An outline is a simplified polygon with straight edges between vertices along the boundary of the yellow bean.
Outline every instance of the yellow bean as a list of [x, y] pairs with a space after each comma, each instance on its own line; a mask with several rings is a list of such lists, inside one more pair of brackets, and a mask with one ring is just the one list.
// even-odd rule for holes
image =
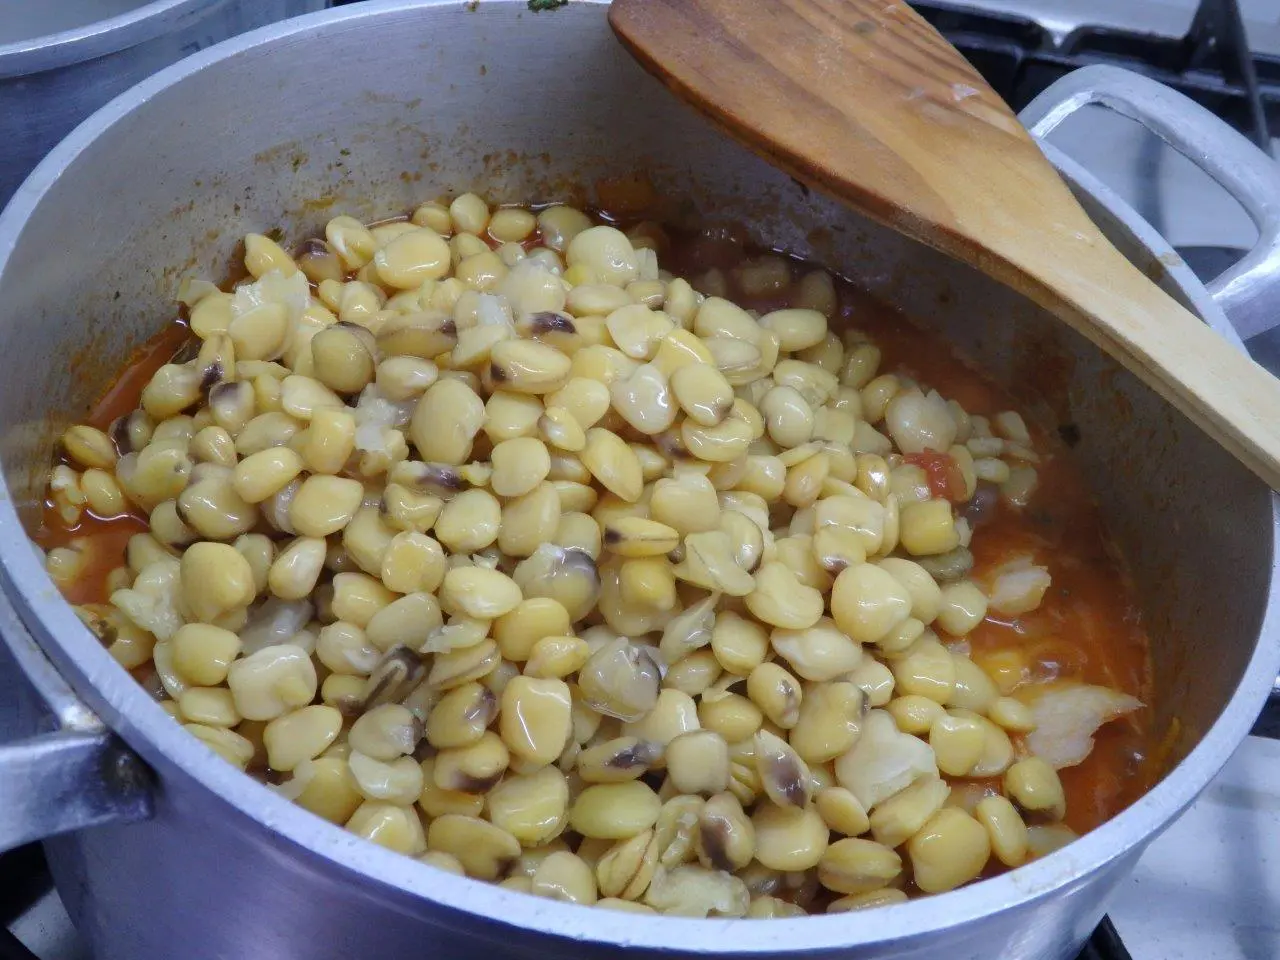
[[991, 851], [988, 835], [983, 826], [962, 810], [952, 807], [944, 807], [931, 817], [927, 823], [907, 842], [907, 849], [917, 886], [929, 894], [953, 889], [977, 877], [987, 862]]
[[745, 604], [757, 619], [773, 626], [791, 629], [804, 629], [810, 627], [820, 619], [825, 604], [820, 591], [799, 582], [792, 568], [780, 562], [765, 562], [755, 576], [755, 590], [746, 596]]
[[506, 830], [473, 816], [448, 813], [435, 818], [429, 826], [426, 838], [426, 849], [452, 854], [461, 864], [471, 878], [495, 881], [520, 854], [520, 842]]
[[858, 643], [873, 643], [881, 639], [910, 615], [912, 604], [911, 595], [891, 574], [871, 564], [863, 564], [847, 568], [841, 572], [832, 588], [831, 601], [832, 612], [836, 625]]
[[629, 503], [638, 500], [643, 487], [642, 471], [639, 461], [631, 448], [614, 433], [601, 428], [594, 427], [586, 431], [586, 444], [580, 455], [581, 460], [593, 477], [612, 493]]
[[181, 578], [183, 598], [196, 619], [209, 623], [228, 613], [247, 607], [256, 593], [252, 571], [244, 557], [229, 545], [209, 542], [202, 542], [193, 545], [184, 552], [181, 562]]
[[1058, 821], [1065, 815], [1066, 803], [1063, 787], [1056, 771], [1043, 759], [1033, 756], [1015, 762], [1005, 771], [1004, 780], [1005, 794], [1019, 806], [1030, 813], [1039, 814]]
[[814, 808], [781, 807], [770, 804], [759, 804], [751, 817], [756, 835], [756, 859], [769, 868], [788, 872], [806, 870], [818, 865], [828, 848], [829, 830]]
[[604, 839], [628, 839], [651, 827], [657, 820], [661, 804], [653, 790], [643, 783], [634, 780], [617, 783], [593, 784], [584, 789], [572, 804], [569, 815], [570, 826], [583, 836]]
[[508, 682], [502, 693], [499, 720], [502, 737], [509, 749], [518, 757], [532, 765], [546, 765], [560, 755], [571, 732], [571, 694], [568, 684], [558, 679], [541, 679], [521, 675]]
[[870, 823], [867, 813], [853, 793], [842, 787], [833, 786], [822, 789], [815, 796], [816, 808], [823, 820], [831, 830], [849, 837], [856, 837], [870, 830]]

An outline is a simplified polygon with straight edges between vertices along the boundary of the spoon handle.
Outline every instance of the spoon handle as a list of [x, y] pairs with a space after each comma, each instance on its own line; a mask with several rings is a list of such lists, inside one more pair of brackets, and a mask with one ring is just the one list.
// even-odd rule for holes
[[1280, 381], [1171, 298], [1107, 244], [1107, 252], [1090, 263], [1072, 260], [1072, 268], [1039, 272], [1039, 290], [1027, 283], [1018, 287], [1124, 365], [1274, 489], [1280, 489]]

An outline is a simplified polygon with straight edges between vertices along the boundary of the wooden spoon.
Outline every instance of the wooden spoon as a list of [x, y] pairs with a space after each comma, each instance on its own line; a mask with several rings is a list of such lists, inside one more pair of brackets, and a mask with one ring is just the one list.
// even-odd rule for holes
[[1103, 237], [1006, 104], [950, 44], [901, 0], [613, 0], [609, 16], [614, 32], [648, 70], [745, 145], [800, 179], [895, 229], [976, 267], [1030, 297], [1115, 357], [1275, 489], [1280, 489], [1280, 383], [1158, 288]]

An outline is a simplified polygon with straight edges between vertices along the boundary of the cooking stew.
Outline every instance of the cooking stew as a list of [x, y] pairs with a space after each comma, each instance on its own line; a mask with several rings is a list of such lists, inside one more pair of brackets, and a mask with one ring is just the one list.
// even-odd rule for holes
[[822, 268], [740, 243], [731, 230], [677, 231], [655, 222], [592, 217], [566, 205], [494, 208], [468, 193], [373, 226], [341, 215], [291, 253], [265, 234], [245, 238], [244, 278], [223, 290], [199, 280], [179, 292], [185, 316], [154, 340], [86, 420], [65, 432], [40, 537], [50, 574], [86, 624], [176, 720], [217, 754], [315, 814], [429, 866], [542, 896], [630, 911], [765, 918], [869, 908], [952, 888], [1049, 853], [1128, 805], [1152, 780], [1146, 639], [1123, 571], [1058, 431], [1043, 429], [940, 342]]

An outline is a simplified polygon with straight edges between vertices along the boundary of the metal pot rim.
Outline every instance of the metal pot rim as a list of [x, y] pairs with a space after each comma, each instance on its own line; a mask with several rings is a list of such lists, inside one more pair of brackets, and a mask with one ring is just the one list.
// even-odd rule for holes
[[[1047, 898], [1154, 838], [1208, 783], [1246, 734], [1280, 664], [1280, 579], [1274, 557], [1266, 615], [1245, 674], [1218, 719], [1179, 766], [1129, 809], [1058, 852], [1010, 872], [946, 894], [861, 913], [768, 921], [650, 917], [593, 910], [541, 899], [434, 870], [370, 843], [355, 842], [349, 833], [301, 809], [221, 760], [179, 727], [109, 655], [61, 597], [31, 549], [10, 496], [0, 501], [0, 583], [41, 647], [93, 709], [149, 762], [176, 766], [246, 818], [368, 882], [387, 885], [455, 910], [524, 931], [563, 937], [605, 947], [633, 947], [714, 955], [724, 953], [768, 954], [842, 949], [932, 934], [981, 921], [986, 915]], [[331, 27], [426, 8], [451, 8], [460, 15], [481, 16], [524, 5], [524, 0], [487, 0], [469, 13], [454, 0], [384, 0], [310, 15], [254, 31], [204, 50], [162, 71], [113, 100], [81, 124], [34, 171], [0, 216], [0, 274], [6, 265], [24, 225], [62, 172], [105, 131], [157, 95], [215, 63], [266, 45], [313, 36]], [[582, 0], [548, 16], [570, 16], [606, 0]], [[1280, 532], [1280, 499], [1272, 495], [1272, 538]]]
[[0, 45], [0, 79], [43, 72], [118, 52], [148, 41], [174, 29], [185, 19], [206, 14], [209, 9], [221, 5], [226, 0], [154, 0], [119, 15], [67, 30]]

